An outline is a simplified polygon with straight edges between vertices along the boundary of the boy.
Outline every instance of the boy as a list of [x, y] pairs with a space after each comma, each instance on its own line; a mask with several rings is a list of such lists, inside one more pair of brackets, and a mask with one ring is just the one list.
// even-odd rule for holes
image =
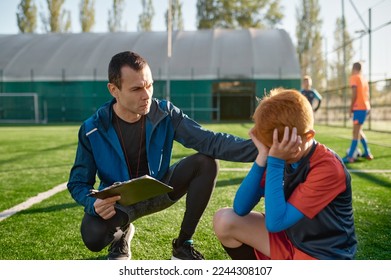
[[350, 84], [352, 91], [352, 96], [350, 110], [350, 115], [354, 114], [353, 115], [353, 138], [347, 156], [343, 158], [344, 163], [352, 163], [356, 160], [353, 155], [356, 150], [359, 141], [360, 141], [364, 149], [363, 157], [371, 161], [374, 157], [371, 153], [362, 127], [368, 114], [370, 110], [369, 91], [369, 87], [368, 83], [362, 75], [362, 68], [361, 63], [357, 62], [352, 65], [352, 74], [350, 78]]
[[322, 96], [320, 95], [316, 89], [312, 88], [312, 79], [309, 75], [305, 75], [303, 78], [303, 80], [301, 92], [308, 100], [313, 108], [313, 111], [316, 112], [319, 108], [321, 104], [322, 100]]
[[[249, 133], [258, 150], [258, 155], [250, 171], [241, 184], [235, 196], [233, 208], [221, 208], [214, 216], [214, 230], [223, 247], [232, 259], [354, 259], [357, 243], [356, 239], [352, 205], [351, 178], [340, 157], [332, 151], [314, 139], [315, 132], [313, 128], [313, 110], [304, 96], [295, 90], [278, 89], [273, 91], [259, 103], [253, 117], [256, 126]], [[252, 211], [262, 196], [265, 198], [265, 214]]]

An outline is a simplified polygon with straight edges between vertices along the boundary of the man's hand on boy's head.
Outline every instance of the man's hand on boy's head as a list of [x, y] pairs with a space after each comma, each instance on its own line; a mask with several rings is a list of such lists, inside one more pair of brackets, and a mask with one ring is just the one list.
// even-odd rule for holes
[[293, 161], [298, 155], [301, 151], [302, 140], [300, 135], [297, 135], [297, 130], [295, 126], [293, 129], [289, 139], [289, 127], [285, 127], [283, 137], [280, 143], [279, 141], [278, 136], [278, 131], [276, 128], [273, 133], [273, 143], [270, 149], [269, 154], [271, 156], [282, 159], [286, 161]]

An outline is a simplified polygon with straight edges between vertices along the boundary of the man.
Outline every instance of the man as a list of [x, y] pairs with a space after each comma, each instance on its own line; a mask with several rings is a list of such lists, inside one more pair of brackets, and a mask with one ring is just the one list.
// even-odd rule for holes
[[317, 91], [317, 90], [312, 88], [312, 80], [310, 76], [306, 75], [303, 78], [303, 80], [301, 92], [308, 100], [310, 103], [312, 107], [314, 112], [316, 112], [319, 108], [321, 104], [322, 98], [322, 97]]
[[[203, 255], [194, 248], [192, 238], [199, 221], [208, 203], [214, 187], [218, 170], [216, 159], [220, 159], [241, 162], [249, 162], [255, 159], [257, 151], [251, 140], [245, 140], [228, 134], [211, 132], [203, 128], [170, 102], [153, 98], [153, 80], [150, 68], [146, 60], [134, 52], [126, 51], [114, 55], [109, 63], [108, 76], [108, 89], [113, 99], [98, 109], [96, 113], [82, 124], [79, 131], [79, 141], [75, 161], [70, 173], [68, 188], [72, 196], [77, 202], [85, 207], [85, 212], [81, 226], [81, 236], [88, 249], [98, 252], [110, 244], [108, 259], [131, 259], [130, 243], [135, 230], [132, 222], [141, 217], [168, 208], [187, 193], [186, 208], [178, 237], [172, 241], [172, 259], [204, 259]], [[123, 206], [117, 203], [119, 196], [103, 199], [96, 199], [88, 196], [95, 183], [95, 175], [100, 178], [99, 190], [118, 182], [125, 181], [147, 174], [174, 187], [173, 191], [129, 206]], [[173, 144], [174, 140], [189, 148], [195, 149], [198, 153], [185, 158], [170, 167]]]
[[374, 158], [369, 149], [365, 134], [364, 133], [362, 127], [365, 121], [366, 117], [370, 110], [369, 91], [369, 86], [367, 81], [362, 75], [362, 66], [360, 62], [353, 63], [352, 74], [350, 78], [350, 84], [352, 91], [352, 96], [350, 108], [350, 117], [353, 113], [353, 137], [347, 156], [343, 158], [344, 163], [351, 163], [355, 162], [354, 153], [356, 150], [359, 139], [364, 149], [364, 153], [361, 156], [371, 161]]

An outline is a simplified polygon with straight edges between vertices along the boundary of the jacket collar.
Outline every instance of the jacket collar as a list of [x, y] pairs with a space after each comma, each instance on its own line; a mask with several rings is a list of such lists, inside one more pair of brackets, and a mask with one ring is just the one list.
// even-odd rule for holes
[[[113, 99], [107, 102], [97, 111], [95, 116], [97, 123], [101, 123], [106, 132], [108, 130], [111, 124], [113, 108], [113, 106], [116, 102], [116, 101], [115, 97]], [[163, 111], [158, 104], [158, 100], [154, 98], [152, 98], [150, 111], [147, 115], [147, 119], [154, 125], [167, 115], [167, 112]]]

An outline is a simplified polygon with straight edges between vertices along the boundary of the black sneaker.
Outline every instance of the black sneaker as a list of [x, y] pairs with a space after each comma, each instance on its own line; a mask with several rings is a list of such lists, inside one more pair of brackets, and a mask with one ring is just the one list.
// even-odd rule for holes
[[112, 242], [108, 250], [109, 252], [108, 256], [108, 260], [127, 260], [131, 259], [131, 255], [130, 244], [132, 239], [134, 235], [135, 229], [134, 225], [131, 222], [128, 227], [123, 231], [121, 230], [119, 231], [115, 234], [118, 234], [118, 232], [123, 235], [119, 238], [119, 239]]
[[182, 244], [178, 246], [176, 241], [178, 240], [174, 239], [172, 242], [172, 247], [173, 247], [171, 260], [204, 260], [204, 258], [202, 254], [196, 250], [194, 248], [193, 242], [192, 240], [188, 240], [186, 241]]

